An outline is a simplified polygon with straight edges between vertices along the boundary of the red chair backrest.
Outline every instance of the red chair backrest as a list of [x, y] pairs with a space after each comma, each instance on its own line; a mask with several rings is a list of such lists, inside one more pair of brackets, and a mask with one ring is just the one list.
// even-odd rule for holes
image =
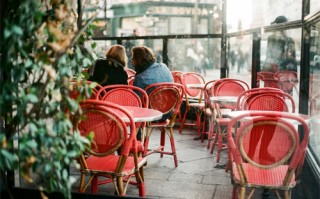
[[187, 72], [189, 73], [184, 73], [181, 75], [182, 81], [182, 83], [185, 89], [187, 96], [188, 97], [195, 98], [199, 98], [201, 97], [203, 93], [201, 89], [195, 89], [187, 88], [187, 84], [205, 84], [205, 80], [204, 79], [200, 74], [191, 72]]
[[149, 107], [153, 109], [159, 110], [165, 114], [171, 111], [173, 111], [174, 115], [178, 114], [180, 110], [180, 106], [185, 92], [183, 85], [176, 83], [156, 83], [150, 85], [146, 87], [145, 91], [148, 93], [149, 99]]
[[183, 84], [182, 81], [182, 76], [183, 72], [179, 71], [171, 71], [171, 73], [173, 77], [174, 82], [177, 83]]
[[[240, 110], [262, 110], [283, 111], [288, 112], [290, 111], [294, 113], [295, 111], [295, 104], [294, 100], [291, 95], [288, 94], [279, 89], [273, 88], [257, 88], [253, 89], [249, 89], [248, 91], [242, 93], [239, 97], [237, 105], [237, 109]], [[289, 100], [290, 108], [287, 103]]]
[[[251, 111], [242, 114], [236, 117], [232, 118], [228, 126], [228, 143], [230, 147], [229, 149], [233, 155], [233, 160], [237, 165], [245, 163], [248, 163], [255, 167], [267, 169], [273, 168], [284, 164], [289, 165], [288, 174], [299, 166], [302, 166], [308, 142], [309, 134], [309, 128], [307, 123], [300, 117], [291, 113], [272, 111]], [[300, 123], [304, 133], [300, 141], [300, 136], [295, 125], [296, 123]], [[240, 126], [235, 133], [237, 134], [234, 137], [232, 129], [234, 125], [239, 125], [239, 121], [242, 121]], [[259, 140], [258, 144], [254, 146], [250, 145], [250, 141], [255, 140], [255, 138]], [[288, 175], [289, 179], [285, 178], [283, 179], [290, 182], [292, 175]], [[255, 149], [251, 155], [250, 150], [251, 146]], [[261, 135], [266, 136], [261, 139]]]
[[[249, 87], [247, 83], [241, 80], [237, 79], [227, 78], [223, 78], [225, 79], [216, 80], [214, 84], [213, 83], [213, 88], [214, 96], [238, 96], [244, 91], [249, 89]], [[236, 109], [236, 105], [224, 104], [222, 105], [226, 108], [232, 109]]]
[[[136, 141], [136, 130], [135, 126], [134, 121], [131, 115], [127, 110], [116, 104], [97, 100], [86, 100], [80, 104], [82, 111], [82, 115], [74, 116], [74, 124], [79, 131], [82, 136], [86, 136], [93, 132], [94, 134], [93, 141], [91, 144], [91, 149], [88, 150], [88, 153], [93, 155], [100, 156], [105, 156], [110, 155], [117, 151], [121, 146], [121, 155], [128, 155], [131, 147], [136, 148], [135, 144], [132, 143]], [[121, 117], [126, 117], [130, 121], [125, 123]], [[127, 129], [128, 123], [130, 126], [130, 133]]]
[[[112, 85], [106, 86], [99, 90], [97, 94], [97, 99], [104, 101], [108, 101], [111, 102], [124, 106], [135, 106], [147, 108], [148, 106], [148, 96], [146, 92], [142, 89], [138, 87], [130, 85], [122, 85], [118, 84], [120, 85]], [[100, 94], [105, 93], [102, 95]]]

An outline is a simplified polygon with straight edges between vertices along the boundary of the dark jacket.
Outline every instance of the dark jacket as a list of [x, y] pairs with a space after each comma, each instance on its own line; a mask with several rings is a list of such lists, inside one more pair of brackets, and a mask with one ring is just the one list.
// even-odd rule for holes
[[89, 69], [88, 74], [89, 72], [90, 78], [87, 80], [91, 81], [96, 82], [102, 86], [112, 85], [117, 84], [123, 84], [128, 85], [127, 81], [128, 77], [126, 72], [124, 68], [120, 63], [113, 59], [109, 58], [105, 59], [98, 59], [93, 66]]
[[268, 71], [275, 72], [279, 70], [286, 70], [297, 71], [297, 65], [295, 47], [295, 43], [293, 39], [289, 37], [283, 32], [279, 32], [273, 34], [268, 37], [267, 42], [267, 47], [266, 58], [264, 66], [263, 71]]

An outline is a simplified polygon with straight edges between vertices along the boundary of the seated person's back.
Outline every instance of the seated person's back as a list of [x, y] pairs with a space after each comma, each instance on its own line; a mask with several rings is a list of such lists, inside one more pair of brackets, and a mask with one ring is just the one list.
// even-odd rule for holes
[[106, 55], [106, 59], [98, 59], [95, 63], [88, 71], [88, 72], [90, 76], [88, 80], [91, 81], [96, 82], [102, 86], [104, 86], [116, 84], [128, 84], [127, 81], [128, 77], [126, 72], [124, 68], [125, 68], [127, 62], [127, 58], [125, 50], [123, 46], [119, 45], [114, 45], [107, 51]]

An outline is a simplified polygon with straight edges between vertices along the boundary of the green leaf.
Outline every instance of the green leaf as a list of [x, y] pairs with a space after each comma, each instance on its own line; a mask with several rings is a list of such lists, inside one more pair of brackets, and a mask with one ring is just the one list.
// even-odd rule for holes
[[98, 43], [94, 42], [91, 44], [91, 48], [93, 49], [96, 48], [97, 44]]
[[21, 27], [14, 25], [12, 29], [12, 31], [18, 35], [23, 35], [23, 31]]
[[36, 148], [38, 145], [36, 141], [34, 140], [30, 140], [25, 143], [26, 145], [27, 146], [31, 148]]
[[4, 38], [6, 39], [10, 37], [12, 32], [10, 30], [6, 29], [4, 31]]
[[28, 94], [27, 97], [28, 100], [32, 103], [37, 103], [38, 101], [38, 97], [36, 95], [32, 94]]
[[49, 164], [45, 164], [44, 169], [45, 172], [49, 173], [52, 169], [52, 165], [48, 163]]

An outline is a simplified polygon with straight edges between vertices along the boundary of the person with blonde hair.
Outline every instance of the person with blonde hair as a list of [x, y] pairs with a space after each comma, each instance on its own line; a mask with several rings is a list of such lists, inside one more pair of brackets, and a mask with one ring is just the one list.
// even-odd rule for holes
[[89, 68], [88, 73], [90, 76], [88, 80], [91, 81], [96, 82], [102, 86], [104, 86], [116, 84], [128, 84], [127, 81], [128, 77], [126, 72], [125, 69], [127, 62], [127, 57], [125, 48], [121, 45], [113, 45], [107, 50], [106, 54], [106, 58], [101, 58], [97, 60], [93, 66]]

